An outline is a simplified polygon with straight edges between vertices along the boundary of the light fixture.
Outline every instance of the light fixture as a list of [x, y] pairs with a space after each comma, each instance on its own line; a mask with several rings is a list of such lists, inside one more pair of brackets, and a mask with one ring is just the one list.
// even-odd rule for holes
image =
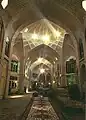
[[23, 31], [26, 32], [28, 31], [28, 28], [27, 28]]
[[53, 81], [53, 85], [55, 82], [56, 81]]
[[39, 57], [38, 60], [39, 63], [41, 63], [43, 59], [44, 58]]
[[46, 70], [42, 68], [41, 70], [40, 68], [40, 73], [44, 73], [45, 71]]
[[19, 81], [15, 81], [16, 85], [18, 82]]
[[20, 98], [25, 96], [23, 95], [17, 95], [13, 96], [8, 97], [10, 98]]
[[8, 0], [2, 0], [1, 4], [4, 10], [6, 8], [8, 4]]
[[85, 0], [83, 1], [82, 2], [82, 6], [86, 12], [86, 0]]
[[28, 91], [28, 86], [26, 89], [26, 93], [30, 93]]
[[9, 42], [9, 38], [7, 36], [6, 40], [7, 44]]
[[51, 85], [50, 81], [48, 84]]
[[36, 85], [37, 87], [37, 83], [36, 81]]
[[34, 33], [33, 35], [32, 33], [32, 39], [38, 39], [38, 35]]
[[43, 41], [49, 41], [50, 40], [50, 36], [46, 34], [47, 35], [43, 35], [42, 38]]
[[58, 60], [57, 56], [55, 59]]
[[62, 76], [60, 73], [60, 78]]
[[43, 82], [40, 84], [43, 85]]
[[56, 31], [56, 36], [59, 37], [60, 37], [61, 33], [58, 31]]

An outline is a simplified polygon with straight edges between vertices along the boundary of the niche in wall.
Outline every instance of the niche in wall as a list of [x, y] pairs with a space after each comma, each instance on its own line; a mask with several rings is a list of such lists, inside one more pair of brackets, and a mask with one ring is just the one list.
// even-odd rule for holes
[[68, 86], [69, 85], [77, 83], [76, 82], [76, 60], [72, 59], [68, 60], [70, 61], [66, 61], [66, 76]]

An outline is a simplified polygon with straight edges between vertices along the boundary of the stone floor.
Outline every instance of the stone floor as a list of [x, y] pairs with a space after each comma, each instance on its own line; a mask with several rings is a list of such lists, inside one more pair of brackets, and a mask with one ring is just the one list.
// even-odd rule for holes
[[71, 101], [66, 94], [67, 93], [64, 89], [61, 89], [57, 90], [55, 94], [53, 92], [54, 96], [56, 96], [56, 98], [54, 97], [51, 97], [55, 99], [52, 99], [52, 101], [54, 104], [52, 105], [56, 107], [54, 107], [57, 111], [57, 107], [55, 106], [59, 106], [59, 107], [61, 110], [64, 117], [65, 118], [68, 120], [85, 120], [85, 114], [83, 110], [84, 109], [79, 108], [81, 109], [77, 108], [73, 107], [74, 106], [66, 107], [65, 104], [67, 105], [69, 100], [70, 102], [68, 103], [71, 103]]
[[12, 96], [7, 99], [3, 100], [0, 100], [0, 120], [18, 120], [19, 118], [23, 113], [25, 109], [29, 103], [31, 99], [31, 96], [33, 95], [29, 94], [27, 95], [22, 95], [16, 96]]

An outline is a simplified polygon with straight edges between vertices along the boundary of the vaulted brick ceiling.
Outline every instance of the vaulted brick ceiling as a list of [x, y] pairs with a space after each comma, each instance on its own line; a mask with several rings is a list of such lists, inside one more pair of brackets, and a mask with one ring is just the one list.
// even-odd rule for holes
[[[83, 9], [81, 4], [82, 0], [9, 0], [9, 4], [7, 8], [4, 11], [0, 5], [0, 13], [2, 17], [3, 15], [3, 17], [6, 22], [7, 23], [11, 21], [12, 19], [13, 25], [14, 30], [15, 30], [22, 25], [23, 25], [23, 28], [25, 23], [29, 24], [42, 18], [47, 18], [57, 23], [58, 20], [58, 23], [65, 27], [65, 26], [71, 29], [72, 30], [76, 29], [76, 27], [80, 24], [78, 24], [80, 20], [81, 24], [83, 22], [83, 18], [85, 13], [84, 9]], [[1, 3], [1, 0], [0, 1]]]
[[[35, 22], [41, 19], [47, 19], [59, 25], [65, 29], [67, 29], [67, 28], [72, 31], [76, 30], [79, 26], [80, 28], [82, 23], [83, 23], [84, 15], [86, 14], [83, 8], [82, 7], [82, 3], [81, 5], [82, 0], [9, 0], [9, 3], [6, 9], [2, 9], [1, 4], [0, 7], [0, 16], [4, 18], [3, 19], [5, 22], [5, 26], [8, 26], [6, 25], [11, 24], [14, 30], [19, 32], [24, 29], [27, 25], [31, 25], [30, 24]], [[0, 0], [1, 3], [2, 0]], [[51, 61], [53, 61], [52, 59]]]
[[40, 45], [36, 47], [30, 51], [29, 51], [28, 55], [29, 59], [29, 62], [31, 59], [31, 63], [33, 63], [40, 57], [42, 57], [49, 61], [50, 63], [54, 64], [54, 61], [56, 61], [56, 57], [59, 61], [60, 56], [57, 52], [48, 46], [43, 44], [41, 45]]

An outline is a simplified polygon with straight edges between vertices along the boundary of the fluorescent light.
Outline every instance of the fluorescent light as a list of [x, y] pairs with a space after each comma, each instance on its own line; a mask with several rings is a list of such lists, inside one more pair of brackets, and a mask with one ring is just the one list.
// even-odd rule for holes
[[86, 0], [85, 0], [83, 1], [82, 2], [82, 6], [86, 12]]
[[1, 4], [4, 10], [6, 8], [8, 4], [8, 0], [2, 0]]
[[13, 96], [8, 97], [10, 98], [20, 98], [24, 96], [25, 95], [17, 95]]

